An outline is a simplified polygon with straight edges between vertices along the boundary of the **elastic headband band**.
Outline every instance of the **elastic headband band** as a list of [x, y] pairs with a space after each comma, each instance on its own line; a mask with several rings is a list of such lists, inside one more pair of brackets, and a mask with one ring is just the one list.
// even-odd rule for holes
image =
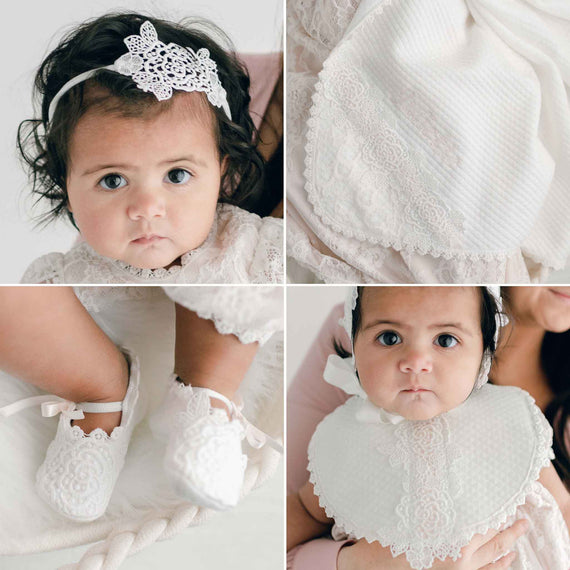
[[204, 47], [195, 52], [190, 48], [173, 43], [167, 45], [160, 41], [155, 28], [148, 20], [141, 25], [140, 35], [131, 35], [124, 39], [129, 52], [118, 58], [113, 64], [89, 70], [78, 75], [63, 85], [51, 102], [48, 111], [48, 122], [52, 121], [58, 103], [62, 96], [78, 84], [92, 77], [100, 70], [109, 70], [132, 78], [138, 88], [145, 92], [151, 92], [161, 101], [171, 98], [174, 90], [189, 92], [204, 92], [212, 105], [223, 109], [227, 117], [231, 121], [231, 113], [227, 100], [227, 94], [219, 79], [216, 64], [209, 56], [209, 51]]

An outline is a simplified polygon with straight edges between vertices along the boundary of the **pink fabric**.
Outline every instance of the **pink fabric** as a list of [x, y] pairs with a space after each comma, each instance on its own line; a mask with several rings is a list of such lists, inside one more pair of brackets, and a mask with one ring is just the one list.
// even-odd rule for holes
[[256, 127], [259, 128], [272, 94], [279, 78], [282, 67], [282, 54], [278, 52], [277, 53], [259, 54], [240, 54], [240, 58], [245, 64], [248, 70], [251, 82], [250, 91], [251, 100], [249, 108], [250, 114]]
[[343, 546], [348, 543], [352, 545], [352, 541], [334, 541], [329, 538], [318, 538], [293, 549], [288, 553], [287, 562], [287, 570], [336, 570], [338, 553]]
[[[343, 305], [338, 305], [330, 313], [293, 380], [288, 392], [287, 429], [287, 480], [288, 492], [295, 492], [308, 480], [307, 461], [307, 450], [309, 442], [317, 426], [323, 418], [347, 400], [349, 396], [341, 390], [326, 383], [322, 377], [328, 356], [335, 353], [333, 339], [338, 340], [345, 349], [351, 349], [347, 332], [337, 323], [343, 314]], [[336, 562], [339, 550], [346, 542], [337, 542], [329, 538], [320, 538], [308, 542], [290, 551], [287, 563], [288, 570], [336, 570]]]

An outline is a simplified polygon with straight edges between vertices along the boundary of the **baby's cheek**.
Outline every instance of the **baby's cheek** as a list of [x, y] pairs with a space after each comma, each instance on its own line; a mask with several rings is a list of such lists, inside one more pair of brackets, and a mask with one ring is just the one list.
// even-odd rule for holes
[[386, 406], [386, 389], [382, 382], [382, 378], [373, 373], [373, 370], [368, 369], [366, 366], [361, 366], [359, 373], [360, 384], [362, 388], [366, 393], [370, 401], [376, 405], [382, 407]]
[[99, 252], [108, 255], [113, 252], [107, 251], [110, 247], [114, 249], [113, 244], [117, 247], [116, 241], [120, 239], [117, 216], [111, 212], [103, 212], [97, 209], [73, 211], [76, 223], [79, 228], [82, 238]]
[[216, 211], [217, 201], [210, 200], [199, 204], [189, 204], [171, 208], [169, 217], [172, 227], [176, 228], [177, 233], [182, 241], [186, 243], [189, 249], [197, 247], [206, 239], [214, 222]]

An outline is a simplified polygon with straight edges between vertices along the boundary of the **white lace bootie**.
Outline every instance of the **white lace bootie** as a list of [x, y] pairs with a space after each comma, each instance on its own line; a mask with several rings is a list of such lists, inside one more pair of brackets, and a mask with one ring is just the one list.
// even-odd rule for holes
[[[240, 498], [247, 458], [242, 449], [242, 441], [245, 437], [252, 447], [258, 448], [267, 443], [281, 451], [280, 445], [247, 421], [236, 404], [221, 394], [207, 388], [197, 388], [185, 385], [172, 375], [171, 384], [164, 401], [151, 420], [151, 428], [158, 439], [168, 440], [164, 461], [165, 474], [177, 494], [192, 503], [217, 510], [226, 510], [235, 506]], [[227, 409], [212, 407], [211, 398], [224, 402]]]
[[[128, 352], [124, 351], [130, 366], [129, 383], [124, 401], [105, 403], [76, 403], [52, 396], [37, 396], [20, 401], [0, 409], [0, 415], [7, 416], [27, 407], [41, 404], [42, 416], [49, 417], [61, 413], [56, 436], [47, 449], [46, 458], [36, 474], [36, 487], [39, 494], [53, 509], [69, 519], [80, 522], [91, 522], [103, 515], [109, 503], [116, 481], [123, 466], [132, 431], [142, 415], [138, 405], [140, 372], [138, 359]], [[72, 426], [70, 421], [84, 419], [84, 413], [104, 413], [122, 411], [121, 423], [109, 435], [103, 430], [98, 428], [86, 435], [79, 426]]]

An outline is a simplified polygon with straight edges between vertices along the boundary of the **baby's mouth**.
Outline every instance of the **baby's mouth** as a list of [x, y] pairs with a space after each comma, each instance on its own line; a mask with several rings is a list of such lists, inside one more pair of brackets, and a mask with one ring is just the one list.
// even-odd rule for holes
[[159, 242], [162, 240], [166, 239], [165, 237], [157, 234], [145, 234], [133, 240], [132, 239], [131, 243], [142, 245], [154, 244]]

